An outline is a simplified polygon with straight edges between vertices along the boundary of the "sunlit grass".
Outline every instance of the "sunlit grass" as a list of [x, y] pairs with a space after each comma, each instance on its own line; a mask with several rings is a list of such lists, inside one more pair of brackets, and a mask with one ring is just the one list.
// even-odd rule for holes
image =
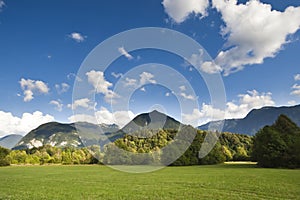
[[114, 170], [105, 166], [94, 165], [78, 166], [16, 166], [0, 168], [0, 199], [201, 199], [300, 199], [300, 170], [272, 169], [266, 169], [258, 168], [252, 164], [223, 164], [225, 165], [180, 167], [168, 167], [155, 172], [139, 174], [127, 173]]

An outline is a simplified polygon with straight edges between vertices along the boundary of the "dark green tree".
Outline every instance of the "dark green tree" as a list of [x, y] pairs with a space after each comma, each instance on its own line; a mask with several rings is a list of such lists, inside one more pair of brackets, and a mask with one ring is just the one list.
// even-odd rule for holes
[[9, 153], [11, 151], [5, 148], [0, 147], [0, 166], [7, 166], [11, 164], [9, 162], [6, 158], [6, 157]]
[[285, 115], [280, 115], [276, 121], [272, 126], [266, 126], [262, 129], [255, 135], [254, 140], [252, 155], [253, 159], [257, 161], [259, 166], [266, 167], [279, 167], [296, 168], [300, 167], [300, 158], [299, 154], [300, 142], [300, 128]]

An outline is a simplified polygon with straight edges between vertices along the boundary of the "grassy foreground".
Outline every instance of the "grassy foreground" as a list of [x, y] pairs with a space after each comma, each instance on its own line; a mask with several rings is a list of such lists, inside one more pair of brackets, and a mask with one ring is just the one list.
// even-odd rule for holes
[[168, 167], [155, 172], [140, 174], [133, 174], [116, 171], [110, 168], [103, 166], [17, 166], [0, 168], [0, 199], [201, 199], [300, 199], [300, 170], [270, 169], [257, 168], [253, 165], [241, 164], [223, 164], [225, 165], [205, 166], [177, 167]]

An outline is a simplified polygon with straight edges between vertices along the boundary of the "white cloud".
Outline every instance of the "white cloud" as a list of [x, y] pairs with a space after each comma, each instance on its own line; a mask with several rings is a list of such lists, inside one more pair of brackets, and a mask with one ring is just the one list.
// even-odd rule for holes
[[68, 80], [70, 80], [74, 78], [76, 80], [74, 81], [82, 82], [82, 79], [80, 77], [73, 73], [69, 73], [67, 76]]
[[143, 85], [149, 83], [155, 84], [156, 82], [157, 81], [153, 79], [154, 77], [154, 75], [148, 72], [144, 72], [140, 74], [140, 85]]
[[165, 11], [172, 20], [177, 23], [181, 23], [187, 19], [191, 14], [200, 15], [203, 17], [207, 15], [207, 14], [206, 10], [209, 5], [209, 4], [208, 0], [163, 0], [162, 4], [163, 4]]
[[8, 112], [0, 111], [0, 122], [1, 120], [0, 127], [0, 137], [10, 134], [19, 134], [24, 135], [28, 133], [30, 131], [36, 128], [40, 125], [49, 122], [54, 121], [54, 117], [50, 115], [44, 115], [41, 111], [37, 111], [33, 113], [23, 113], [22, 117], [20, 118], [15, 116], [14, 117], [12, 113]]
[[187, 88], [183, 85], [178, 88], [182, 91], [185, 91], [186, 89]]
[[67, 83], [64, 83], [60, 84], [55, 84], [55, 88], [56, 88], [58, 94], [60, 94], [64, 93], [68, 91], [70, 87]]
[[104, 95], [104, 97], [107, 102], [109, 102], [113, 100], [114, 98], [118, 98], [119, 96], [113, 91], [109, 89], [109, 88], [113, 86], [113, 84], [107, 81], [104, 76], [104, 73], [100, 71], [96, 71], [92, 70], [92, 71], [86, 73], [86, 74], [88, 78], [88, 82], [93, 86], [97, 93], [105, 94]]
[[136, 86], [137, 84], [137, 80], [136, 79], [132, 79], [127, 77], [125, 79], [125, 84], [124, 82], [125, 86]]
[[194, 96], [192, 95], [188, 95], [183, 91], [186, 91], [186, 87], [183, 85], [181, 86], [179, 86], [179, 90], [181, 91], [179, 94], [180, 96], [187, 100], [195, 100], [198, 99]]
[[167, 97], [169, 97], [171, 95], [168, 91], [165, 95]]
[[277, 11], [272, 9], [271, 5], [262, 3], [256, 0], [251, 0], [244, 4], [237, 4], [237, 0], [212, 0], [213, 6], [221, 13], [223, 21], [225, 22], [225, 26], [221, 28], [221, 33], [227, 40], [226, 47], [227, 49], [219, 53], [215, 60], [216, 64], [222, 67], [224, 71], [224, 75], [229, 75], [229, 74], [243, 69], [245, 65], [262, 64], [265, 58], [275, 57], [277, 53], [281, 50], [283, 45], [287, 43], [287, 37], [290, 35], [295, 33], [300, 27], [300, 7], [287, 7], [284, 12]]
[[192, 95], [187, 95], [186, 93], [182, 92], [181, 91], [180, 96], [187, 100], [194, 100], [192, 101], [196, 100], [196, 97]]
[[[212, 61], [205, 61], [204, 63], [204, 53], [202, 49], [200, 49], [198, 54], [192, 54], [190, 58], [185, 58], [185, 60], [189, 62], [188, 64], [187, 62], [183, 64], [185, 65], [183, 66], [189, 66], [189, 65], [189, 63], [194, 66], [195, 67], [200, 70], [206, 73], [211, 74], [218, 73], [222, 71], [222, 68], [218, 65], [216, 64]], [[192, 69], [191, 67], [190, 69]]]
[[122, 73], [118, 73], [112, 72], [111, 75], [116, 78], [119, 78], [123, 76], [123, 74]]
[[95, 116], [80, 114], [74, 115], [68, 118], [70, 122], [83, 121], [84, 121], [96, 124], [103, 124], [101, 123], [108, 124], [116, 124], [121, 127], [122, 127], [132, 120], [134, 118], [134, 114], [130, 111], [121, 111], [111, 112], [104, 107], [101, 107], [100, 110], [95, 112]]
[[288, 101], [288, 104], [292, 106], [297, 104], [298, 103], [294, 100], [290, 100], [292, 101]]
[[291, 94], [294, 95], [299, 96], [300, 98], [300, 85], [296, 84], [295, 83], [292, 87], [293, 92], [292, 90]]
[[296, 74], [294, 77], [295, 82], [296, 81], [300, 81], [300, 74]]
[[49, 102], [49, 104], [54, 105], [56, 110], [60, 112], [62, 111], [63, 105], [61, 101], [62, 100], [53, 100]]
[[38, 80], [24, 79], [23, 77], [19, 82], [21, 87], [23, 91], [24, 97], [24, 101], [27, 102], [31, 101], [34, 97], [34, 93], [47, 94], [48, 94], [49, 90], [50, 90], [47, 85], [47, 84], [42, 81]]
[[79, 43], [82, 42], [84, 42], [87, 37], [88, 36], [83, 36], [82, 34], [77, 32], [74, 32], [68, 35], [68, 36], [75, 41]]
[[218, 73], [222, 71], [222, 68], [218, 65], [213, 62], [209, 61], [202, 63], [201, 68], [200, 66], [200, 70], [206, 73], [211, 74]]
[[144, 92], [146, 92], [145, 86], [144, 88], [143, 86], [140, 90]]
[[[130, 78], [126, 77], [124, 81], [122, 82], [124, 82], [124, 86], [129, 87], [127, 86], [139, 87], [149, 83], [156, 84], [156, 80], [154, 79], [154, 75], [152, 73], [146, 72], [142, 72], [139, 76], [139, 81], [138, 79]], [[145, 89], [141, 88], [142, 91]]]
[[0, 0], [0, 12], [1, 10], [5, 5], [5, 2], [2, 0]]
[[129, 60], [132, 60], [133, 58], [133, 56], [126, 51], [124, 47], [120, 47], [119, 46], [118, 51]]
[[203, 104], [201, 110], [196, 109], [195, 108], [191, 114], [183, 114], [183, 119], [184, 123], [189, 123], [196, 126], [215, 120], [238, 118], [242, 118], [246, 116], [252, 109], [257, 109], [266, 106], [274, 106], [275, 104], [271, 96], [271, 93], [260, 93], [255, 90], [246, 92], [248, 94], [242, 94], [238, 95], [239, 99], [238, 104], [233, 101], [226, 103], [226, 109], [224, 110], [219, 109], [215, 108], [211, 105]]
[[80, 107], [83, 108], [85, 108], [89, 110], [93, 109], [94, 107], [91, 101], [87, 98], [81, 98], [83, 99], [78, 99], [73, 102], [73, 104], [68, 104], [67, 107], [72, 109], [73, 110], [74, 110]]

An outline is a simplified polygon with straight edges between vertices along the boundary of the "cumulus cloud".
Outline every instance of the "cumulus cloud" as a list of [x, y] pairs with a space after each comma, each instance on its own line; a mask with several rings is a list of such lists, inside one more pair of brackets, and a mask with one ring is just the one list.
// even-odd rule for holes
[[187, 94], [183, 92], [182, 91], [179, 95], [185, 99], [188, 100], [196, 100], [197, 98], [195, 96], [191, 95], [187, 95]]
[[162, 4], [164, 7], [165, 11], [172, 20], [177, 23], [181, 23], [187, 19], [191, 14], [199, 15], [203, 17], [207, 15], [206, 9], [207, 9], [209, 5], [209, 1], [207, 0], [163, 0]]
[[294, 34], [300, 27], [300, 7], [287, 7], [284, 12], [277, 11], [272, 9], [271, 5], [255, 0], [251, 0], [244, 4], [238, 4], [237, 0], [212, 0], [213, 8], [214, 6], [221, 15], [224, 22], [225, 22], [225, 26], [221, 28], [221, 33], [227, 40], [225, 47], [226, 49], [220, 52], [215, 59], [216, 64], [222, 67], [224, 71], [224, 75], [229, 75], [229, 74], [243, 69], [244, 65], [262, 64], [265, 58], [275, 57], [278, 52], [282, 49], [282, 46], [288, 42], [288, 36]]
[[182, 91], [185, 91], [186, 89], [187, 88], [183, 85], [178, 88]]
[[97, 71], [93, 70], [91, 71], [86, 73], [86, 74], [88, 78], [88, 82], [93, 86], [97, 93], [103, 94], [104, 95], [104, 99], [108, 102], [112, 101], [114, 98], [118, 98], [119, 96], [113, 91], [109, 89], [109, 88], [113, 86], [113, 84], [106, 80], [102, 71]]
[[72, 109], [73, 110], [74, 110], [80, 107], [83, 108], [85, 108], [89, 110], [93, 109], [94, 107], [93, 103], [89, 100], [91, 99], [85, 98], [81, 98], [83, 99], [78, 99], [73, 102], [73, 104], [68, 104], [67, 107]]
[[153, 83], [151, 84], [156, 84], [156, 80], [154, 78], [156, 77], [151, 73], [147, 72], [143, 72], [139, 75], [139, 79], [130, 78], [126, 77], [124, 81], [122, 82], [124, 82], [124, 86], [131, 87], [129, 86], [137, 87], [142, 86], [146, 84]]
[[297, 102], [294, 100], [290, 100], [292, 101], [288, 101], [288, 104], [292, 106], [295, 105], [296, 105]]
[[202, 104], [202, 109], [194, 109], [192, 113], [188, 114], [183, 114], [183, 119], [184, 123], [189, 123], [196, 126], [215, 120], [227, 119], [238, 118], [242, 118], [246, 116], [252, 109], [257, 109], [266, 106], [274, 106], [275, 102], [273, 101], [271, 93], [260, 93], [255, 90], [246, 92], [246, 94], [242, 94], [238, 95], [239, 99], [237, 103], [233, 101], [226, 103], [226, 109], [224, 110], [219, 109], [215, 108], [211, 105], [206, 104]]
[[[196, 100], [197, 98], [195, 96], [186, 94], [185, 90], [186, 92], [186, 88], [184, 85], [180, 86], [179, 87], [180, 92], [177, 94], [187, 100]], [[172, 92], [173, 93], [175, 94], [176, 93]]]
[[121, 127], [122, 127], [132, 120], [134, 117], [134, 116], [133, 112], [129, 111], [119, 111], [111, 112], [107, 109], [105, 107], [101, 107], [100, 110], [99, 110], [95, 112], [95, 116], [83, 114], [80, 114], [74, 115], [68, 118], [70, 122], [73, 122], [84, 121], [96, 124], [103, 124], [101, 123], [108, 124], [116, 124]]
[[73, 73], [69, 73], [67, 76], [68, 80], [75, 79], [75, 81], [82, 82], [82, 79], [80, 77]]
[[56, 88], [58, 94], [60, 94], [64, 93], [68, 91], [70, 87], [67, 83], [64, 83], [60, 84], [55, 84], [55, 88]]
[[291, 94], [294, 95], [299, 96], [300, 98], [300, 85], [296, 84], [295, 83], [292, 87], [293, 92], [292, 90]]
[[149, 83], [155, 84], [156, 82], [156, 80], [154, 80], [154, 75], [152, 73], [146, 72], [144, 72], [140, 74], [140, 85], [143, 85]]
[[34, 99], [34, 93], [43, 94], [48, 94], [49, 90], [50, 90], [47, 85], [47, 84], [42, 81], [38, 80], [24, 79], [23, 77], [19, 82], [21, 87], [23, 91], [24, 97], [24, 101], [27, 102], [32, 101], [30, 100]]
[[38, 111], [31, 113], [23, 113], [22, 117], [18, 117], [9, 112], [0, 111], [0, 122], [1, 120], [0, 127], [0, 137], [10, 134], [19, 134], [24, 135], [36, 128], [40, 125], [49, 122], [54, 121], [54, 117], [50, 115], [46, 114], [41, 113], [43, 112]]
[[118, 73], [112, 72], [111, 75], [116, 78], [119, 78], [123, 76], [123, 74], [122, 73]]
[[126, 51], [124, 47], [120, 47], [119, 46], [118, 51], [129, 60], [132, 60], [133, 58], [133, 56]]
[[68, 35], [69, 37], [70, 38], [79, 43], [82, 42], [84, 42], [87, 37], [88, 36], [81, 35], [83, 34], [76, 32], [74, 32]]
[[136, 86], [137, 84], [137, 80], [136, 79], [132, 79], [127, 77], [125, 79], [125, 86]]
[[200, 66], [200, 70], [206, 73], [211, 74], [218, 73], [222, 71], [222, 68], [218, 65], [211, 61], [209, 61], [202, 63], [202, 65]]
[[141, 91], [146, 92], [146, 91], [145, 87], [140, 88]]
[[62, 111], [63, 105], [62, 101], [60, 100], [53, 100], [49, 102], [49, 104], [54, 105], [56, 110], [60, 112]]
[[[184, 63], [184, 66], [189, 66], [189, 63], [195, 67], [196, 68], [206, 73], [211, 74], [218, 73], [222, 71], [222, 68], [218, 65], [216, 64], [212, 61], [204, 61], [204, 54], [202, 49], [200, 49], [198, 54], [192, 54], [189, 58], [185, 58], [186, 62], [187, 61], [189, 62]], [[190, 69], [192, 69], [191, 67]]]
[[300, 81], [300, 74], [296, 74], [294, 77], [295, 82], [296, 81]]

